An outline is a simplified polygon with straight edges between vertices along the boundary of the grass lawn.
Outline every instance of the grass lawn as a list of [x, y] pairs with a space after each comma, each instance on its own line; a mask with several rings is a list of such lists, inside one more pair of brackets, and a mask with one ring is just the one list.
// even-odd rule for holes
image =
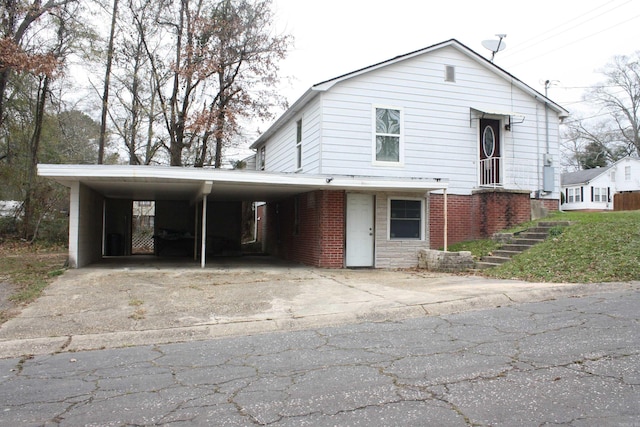
[[[570, 220], [574, 224], [565, 228], [558, 234], [549, 238], [544, 242], [517, 256], [510, 262], [498, 267], [483, 271], [484, 275], [498, 278], [519, 279], [531, 281], [592, 283], [597, 282], [624, 281], [640, 280], [640, 211], [627, 211], [623, 212], [601, 212], [595, 213], [577, 212], [555, 213], [549, 220]], [[475, 256], [485, 255], [500, 246], [490, 241], [476, 241], [455, 245], [452, 250], [471, 250]]]
[[0, 284], [2, 291], [3, 301], [0, 301], [0, 324], [10, 318], [10, 312], [13, 307], [28, 303], [36, 299], [53, 279], [64, 271], [64, 264], [67, 258], [67, 248], [47, 246], [32, 245], [16, 240], [5, 240], [0, 245]]

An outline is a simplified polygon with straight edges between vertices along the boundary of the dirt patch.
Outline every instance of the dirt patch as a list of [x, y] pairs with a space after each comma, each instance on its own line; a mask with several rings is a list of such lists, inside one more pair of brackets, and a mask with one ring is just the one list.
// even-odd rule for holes
[[19, 309], [18, 305], [13, 302], [10, 298], [17, 290], [18, 287], [10, 283], [4, 278], [0, 277], [0, 324], [1, 324], [10, 318], [18, 314], [20, 310]]
[[47, 247], [18, 240], [5, 240], [0, 243], [0, 298], [0, 324], [18, 315], [25, 306], [37, 298], [42, 290], [55, 278], [54, 272], [61, 273], [67, 256], [65, 247]]

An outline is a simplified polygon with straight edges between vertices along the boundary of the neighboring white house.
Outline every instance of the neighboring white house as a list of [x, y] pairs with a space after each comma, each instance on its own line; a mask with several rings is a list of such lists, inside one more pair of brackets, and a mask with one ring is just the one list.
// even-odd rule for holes
[[15, 216], [21, 205], [21, 202], [17, 201], [9, 200], [0, 200], [0, 217], [10, 217]]
[[565, 210], [614, 210], [614, 197], [615, 193], [640, 191], [640, 159], [632, 157], [626, 157], [607, 167], [590, 169], [561, 174], [561, 187], [564, 194], [564, 202], [561, 208]]

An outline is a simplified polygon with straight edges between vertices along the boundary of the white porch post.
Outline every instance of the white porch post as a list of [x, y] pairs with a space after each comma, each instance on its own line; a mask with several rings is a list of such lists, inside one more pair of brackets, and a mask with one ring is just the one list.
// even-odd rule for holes
[[207, 222], [207, 194], [204, 194], [203, 198], [202, 215], [201, 243], [201, 268], [205, 268], [206, 258], [206, 236], [207, 230], [206, 232]]
[[444, 250], [446, 253], [448, 246], [447, 236], [448, 234], [448, 223], [447, 202], [447, 191], [445, 188], [443, 191], [444, 201], [443, 199], [444, 207]]
[[79, 251], [79, 241], [80, 237], [79, 233], [80, 211], [81, 204], [80, 201], [80, 185], [79, 181], [74, 181], [70, 187], [70, 198], [69, 221], [69, 266], [72, 268], [80, 268]]
[[195, 203], [194, 216], [195, 216], [194, 221], [195, 226], [194, 227], [194, 234], [195, 236], [193, 249], [194, 251], [194, 261], [197, 261], [197, 246], [198, 230], [199, 218], [197, 206], [197, 202]]

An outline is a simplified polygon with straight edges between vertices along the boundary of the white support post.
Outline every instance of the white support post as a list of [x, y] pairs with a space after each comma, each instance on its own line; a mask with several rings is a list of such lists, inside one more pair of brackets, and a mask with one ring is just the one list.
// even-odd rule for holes
[[202, 204], [203, 202], [202, 211], [202, 218], [201, 241], [201, 268], [205, 268], [206, 258], [206, 243], [207, 229], [206, 231], [207, 223], [207, 194], [204, 194]]
[[197, 253], [198, 228], [199, 220], [198, 209], [197, 202], [195, 203], [194, 216], [195, 216], [194, 223], [195, 224], [194, 229], [194, 236], [195, 234], [194, 243], [194, 248], [193, 246], [194, 254], [194, 261], [197, 261], [198, 254]]
[[447, 202], [447, 191], [445, 188], [443, 191], [444, 201], [443, 199], [444, 207], [444, 251], [446, 252], [448, 249], [448, 243], [447, 239], [448, 231], [448, 223]]

